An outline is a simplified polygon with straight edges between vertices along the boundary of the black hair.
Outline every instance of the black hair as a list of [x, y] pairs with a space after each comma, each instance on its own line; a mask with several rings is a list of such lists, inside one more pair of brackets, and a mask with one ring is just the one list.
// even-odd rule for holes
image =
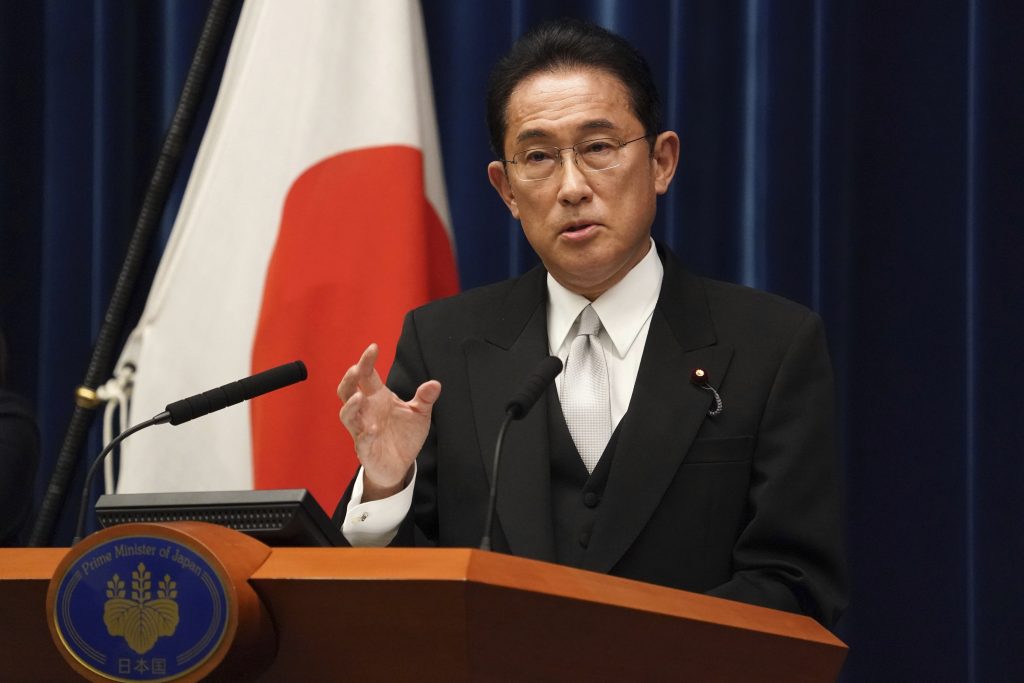
[[576, 19], [561, 19], [542, 23], [524, 34], [491, 71], [487, 99], [487, 119], [492, 150], [498, 159], [505, 159], [504, 140], [507, 124], [507, 107], [513, 91], [525, 79], [541, 71], [588, 68], [604, 71], [619, 79], [627, 90], [633, 112], [644, 127], [647, 136], [654, 136], [661, 132], [662, 119], [660, 99], [649, 66], [641, 54], [622, 37], [594, 24]]

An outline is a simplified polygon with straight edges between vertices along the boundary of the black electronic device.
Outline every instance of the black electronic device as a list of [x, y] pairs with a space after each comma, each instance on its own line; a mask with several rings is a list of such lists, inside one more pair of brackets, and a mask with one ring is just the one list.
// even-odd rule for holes
[[348, 545], [340, 532], [306, 488], [271, 490], [210, 491], [192, 492], [116, 494], [101, 495], [95, 507], [97, 517], [103, 528], [128, 523], [146, 523], [184, 521], [200, 521], [222, 525], [247, 534], [271, 546], [308, 546], [331, 547]]

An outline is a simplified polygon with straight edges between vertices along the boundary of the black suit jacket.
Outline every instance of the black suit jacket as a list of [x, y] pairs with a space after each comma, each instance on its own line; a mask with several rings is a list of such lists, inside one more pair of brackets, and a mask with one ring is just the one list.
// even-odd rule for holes
[[[581, 568], [806, 614], [831, 626], [845, 607], [847, 589], [841, 536], [832, 375], [820, 318], [802, 306], [756, 290], [697, 277], [684, 270], [666, 249], [659, 247], [666, 271], [629, 407], [621, 422], [611, 469]], [[413, 507], [393, 545], [478, 546], [483, 529], [495, 439], [508, 400], [547, 352], [545, 270], [538, 268], [521, 277], [432, 303], [408, 313], [387, 384], [400, 396], [409, 400], [421, 382], [434, 378], [443, 384], [427, 441], [420, 455]], [[508, 434], [500, 472], [494, 549], [526, 557], [555, 562], [546, 400], [554, 400], [552, 391]], [[691, 382], [691, 372], [702, 367], [725, 401], [723, 413], [709, 418], [712, 395]], [[335, 513], [340, 525], [350, 496], [351, 485]]]

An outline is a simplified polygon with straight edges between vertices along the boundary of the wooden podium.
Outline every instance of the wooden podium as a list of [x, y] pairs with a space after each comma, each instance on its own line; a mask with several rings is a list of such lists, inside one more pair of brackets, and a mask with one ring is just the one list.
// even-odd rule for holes
[[[262, 560], [245, 582], [254, 590], [273, 625], [277, 650], [264, 648], [258, 671], [232, 672], [230, 680], [278, 681], [409, 680], [425, 681], [552, 680], [835, 681], [847, 653], [845, 644], [807, 617], [525, 559], [468, 549], [406, 549], [268, 548], [246, 537], [246, 546], [259, 545]], [[65, 549], [0, 549], [0, 681], [80, 681], [51, 637], [47, 597], [50, 581], [69, 551]], [[242, 535], [219, 528], [208, 541], [216, 551], [226, 534]], [[188, 532], [203, 537], [205, 524], [188, 523]], [[214, 668], [210, 680], [225, 679], [225, 671]], [[161, 525], [125, 525], [136, 530]]]

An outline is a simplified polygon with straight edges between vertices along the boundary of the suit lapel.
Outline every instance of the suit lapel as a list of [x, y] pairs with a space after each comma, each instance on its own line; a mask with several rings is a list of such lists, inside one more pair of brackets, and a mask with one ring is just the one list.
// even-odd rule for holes
[[[548, 352], [546, 328], [546, 295], [545, 272], [538, 267], [518, 280], [495, 315], [484, 340], [468, 340], [465, 348], [473, 410], [479, 447], [488, 481], [493, 481], [493, 461], [495, 440], [505, 413], [505, 404]], [[549, 447], [546, 396], [543, 396], [525, 418], [510, 425], [506, 435], [497, 495], [497, 518], [514, 555], [549, 561], [555, 560], [554, 537], [551, 515]]]
[[682, 270], [670, 255], [666, 255], [663, 287], [652, 320], [629, 409], [620, 426], [620, 433], [601, 507], [584, 562], [584, 568], [602, 572], [609, 572], [635, 540], [657, 507], [685, 457], [710, 407], [711, 395], [690, 382], [692, 370], [700, 366], [709, 372], [711, 377], [723, 378], [731, 358], [732, 349], [717, 344], [704, 290], [700, 280]]

